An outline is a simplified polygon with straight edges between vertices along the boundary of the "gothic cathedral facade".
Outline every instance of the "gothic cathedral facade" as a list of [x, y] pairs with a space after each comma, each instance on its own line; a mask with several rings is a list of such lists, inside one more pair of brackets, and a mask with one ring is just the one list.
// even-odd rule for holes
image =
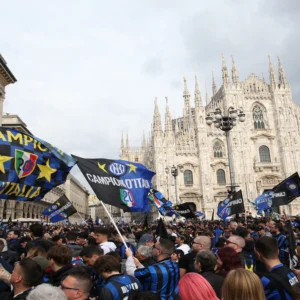
[[[296, 104], [292, 97], [292, 92], [281, 63], [278, 58], [278, 81], [272, 63], [269, 57], [269, 84], [264, 79], [252, 74], [245, 81], [240, 81], [234, 60], [232, 60], [232, 76], [230, 76], [223, 56], [222, 67], [223, 85], [218, 90], [213, 77], [213, 94], [210, 98], [206, 90], [205, 104], [203, 104], [198, 83], [196, 77], [194, 96], [194, 105], [191, 105], [191, 96], [184, 77], [184, 111], [182, 117], [172, 120], [167, 97], [163, 128], [156, 98], [151, 134], [149, 138], [144, 137], [140, 148], [129, 148], [128, 134], [125, 142], [122, 135], [120, 158], [131, 161], [140, 162], [156, 172], [153, 185], [175, 204], [177, 194], [179, 203], [192, 202], [210, 218], [218, 203], [227, 196], [227, 190], [230, 185], [228, 154], [228, 149], [232, 158], [232, 169], [238, 189], [242, 189], [246, 211], [255, 211], [247, 199], [253, 200], [265, 190], [270, 190], [278, 183], [300, 169], [300, 106]], [[218, 108], [225, 114], [229, 107], [242, 108], [246, 116], [245, 122], [237, 124], [229, 133], [230, 149], [227, 148], [225, 133], [214, 126], [206, 125], [206, 118], [208, 114]], [[294, 215], [300, 213], [300, 200], [295, 200], [285, 208], [289, 214]], [[177, 182], [175, 191], [175, 181], [170, 171], [173, 164], [178, 170]]]

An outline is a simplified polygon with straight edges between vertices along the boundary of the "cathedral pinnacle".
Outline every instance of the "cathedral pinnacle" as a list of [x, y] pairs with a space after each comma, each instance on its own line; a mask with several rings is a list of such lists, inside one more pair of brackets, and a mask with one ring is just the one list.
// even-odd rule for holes
[[276, 78], [275, 73], [271, 60], [270, 56], [268, 56], [269, 60], [269, 71], [270, 85], [274, 87], [276, 86]]
[[126, 147], [128, 151], [129, 148], [129, 144], [128, 131], [127, 133], [126, 142]]
[[213, 96], [215, 96], [217, 92], [217, 87], [215, 82], [214, 73], [213, 71], [212, 74], [212, 88]]
[[235, 63], [233, 56], [232, 57], [232, 80], [233, 84], [237, 86], [239, 82], [238, 72], [236, 68]]
[[199, 107], [202, 106], [202, 101], [201, 94], [198, 82], [197, 76], [195, 76], [195, 100], [194, 98], [195, 103], [195, 107]]
[[205, 104], [206, 105], [208, 105], [210, 101], [209, 98], [208, 90], [206, 86], [205, 87], [206, 91]]
[[224, 87], [228, 87], [230, 85], [230, 81], [228, 73], [228, 71], [225, 60], [223, 53], [222, 56], [222, 73], [223, 85]]
[[153, 134], [156, 135], [162, 132], [161, 116], [160, 115], [157, 103], [157, 96], [154, 101], [155, 105], [154, 111], [153, 122]]
[[166, 96], [166, 104], [165, 121], [165, 134], [172, 132], [172, 121], [170, 112], [168, 103], [168, 99]]
[[190, 112], [190, 94], [187, 87], [187, 81], [185, 75], [184, 77], [184, 90], [183, 94], [184, 102], [184, 109], [185, 115], [188, 115]]
[[187, 87], [187, 80], [185, 76], [183, 77], [184, 79], [184, 89], [183, 96], [190, 96], [190, 94]]
[[278, 61], [279, 77], [279, 82], [281, 86], [286, 87], [287, 83], [287, 82], [284, 69], [282, 65], [279, 57], [278, 56]]
[[125, 149], [124, 148], [124, 143], [123, 132], [122, 130], [121, 143], [121, 150]]

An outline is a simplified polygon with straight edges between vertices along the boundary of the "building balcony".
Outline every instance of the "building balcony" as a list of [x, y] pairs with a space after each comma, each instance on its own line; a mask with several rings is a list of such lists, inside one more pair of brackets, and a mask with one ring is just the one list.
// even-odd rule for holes
[[272, 172], [279, 172], [280, 170], [280, 163], [276, 162], [257, 162], [255, 161], [253, 166], [256, 173], [257, 172], [261, 172], [265, 171]]

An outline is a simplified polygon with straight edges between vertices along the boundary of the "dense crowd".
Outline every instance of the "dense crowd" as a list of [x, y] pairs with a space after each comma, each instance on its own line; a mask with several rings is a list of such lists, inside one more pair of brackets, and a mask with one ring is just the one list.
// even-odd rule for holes
[[[182, 222], [167, 222], [162, 229], [156, 222], [148, 226], [144, 224], [119, 224], [120, 235], [113, 226], [68, 225], [52, 225], [32, 224], [29, 228], [16, 224], [1, 228], [0, 251], [0, 300], [14, 299], [46, 300], [66, 299], [70, 300], [97, 299], [180, 299], [184, 300], [219, 299], [230, 300], [291, 299], [300, 300], [300, 283], [297, 278], [300, 274], [297, 266], [291, 267], [291, 258], [289, 241], [294, 240], [296, 246], [300, 240], [300, 224], [294, 219], [288, 221], [286, 217], [276, 221], [269, 218], [250, 218], [228, 222], [189, 220]], [[288, 231], [291, 221], [293, 231]]]

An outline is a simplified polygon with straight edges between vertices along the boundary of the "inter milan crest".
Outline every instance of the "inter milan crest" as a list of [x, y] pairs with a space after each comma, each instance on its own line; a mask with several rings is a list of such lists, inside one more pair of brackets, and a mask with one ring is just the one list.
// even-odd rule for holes
[[16, 149], [15, 152], [15, 170], [19, 178], [23, 178], [26, 177], [32, 173], [36, 165], [36, 164], [38, 157], [36, 154], [31, 153]]

